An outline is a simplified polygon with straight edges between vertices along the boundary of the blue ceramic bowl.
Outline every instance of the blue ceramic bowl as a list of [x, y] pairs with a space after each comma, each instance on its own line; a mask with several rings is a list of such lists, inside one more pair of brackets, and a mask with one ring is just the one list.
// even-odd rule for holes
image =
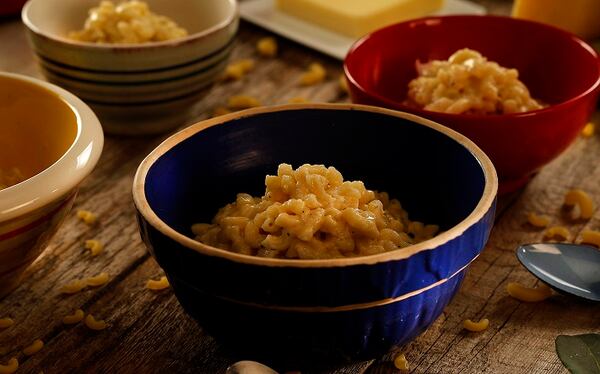
[[[437, 318], [456, 292], [467, 268], [484, 247], [493, 223], [497, 188], [496, 173], [488, 157], [467, 138], [449, 129], [414, 115], [361, 105], [308, 104], [255, 109], [223, 116], [196, 124], [172, 136], [155, 149], [140, 165], [134, 181], [133, 192], [143, 240], [166, 273], [181, 304], [210, 334], [228, 346], [268, 361], [350, 360], [373, 357], [386, 352], [395, 345], [406, 343], [422, 332]], [[362, 180], [368, 188], [387, 192], [400, 200], [413, 219], [441, 225], [443, 232], [434, 238], [410, 247], [382, 254], [346, 259], [314, 260], [267, 259], [237, 254], [202, 244], [192, 240], [191, 223], [210, 221], [219, 208], [234, 200], [238, 191], [262, 196], [265, 175], [276, 173], [277, 165], [284, 162], [297, 166], [307, 163], [335, 166], [347, 180]]]

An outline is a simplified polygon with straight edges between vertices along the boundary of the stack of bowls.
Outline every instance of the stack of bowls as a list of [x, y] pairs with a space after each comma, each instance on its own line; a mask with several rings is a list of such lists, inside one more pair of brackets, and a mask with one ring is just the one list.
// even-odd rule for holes
[[23, 9], [22, 18], [28, 30], [31, 43], [39, 62], [42, 72], [47, 79], [74, 93], [90, 105], [99, 116], [106, 131], [111, 133], [128, 134], [146, 134], [162, 132], [184, 123], [193, 106], [205, 92], [205, 88], [215, 81], [225, 67], [238, 27], [238, 9], [235, 0], [175, 0], [169, 1], [147, 0], [151, 10], [155, 13], [169, 17], [189, 32], [189, 36], [168, 41], [139, 44], [99, 44], [70, 40], [67, 36], [70, 31], [81, 29], [90, 9], [98, 5], [98, 0], [30, 0]]
[[25, 179], [19, 183], [0, 190], [0, 298], [16, 287], [28, 266], [39, 256], [72, 206], [80, 183], [92, 170], [99, 158], [103, 145], [103, 133], [99, 121], [89, 107], [76, 97], [64, 90], [48, 83], [14, 74], [0, 73], [0, 97], [2, 101], [0, 113], [3, 123], [0, 127], [0, 173], [17, 168]]

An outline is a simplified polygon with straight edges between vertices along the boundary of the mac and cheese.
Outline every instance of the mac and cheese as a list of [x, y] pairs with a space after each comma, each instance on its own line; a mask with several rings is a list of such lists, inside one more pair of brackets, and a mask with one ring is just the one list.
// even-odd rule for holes
[[112, 1], [101, 1], [98, 7], [93, 8], [89, 11], [89, 15], [85, 22], [83, 30], [69, 32], [68, 37], [78, 41], [101, 43], [129, 43], [133, 44], [164, 41], [184, 37], [188, 35], [187, 31], [179, 26], [168, 17], [157, 15], [150, 11], [148, 4], [142, 1], [132, 0], [115, 5]]
[[304, 164], [294, 171], [289, 164], [280, 164], [276, 176], [266, 176], [266, 191], [263, 197], [255, 197], [242, 193], [238, 194], [236, 201], [221, 208], [214, 218], [212, 224], [202, 223], [191, 226], [195, 239], [206, 244], [244, 254], [265, 257], [315, 259], [350, 257], [374, 254], [393, 250], [426, 240], [434, 236], [438, 230], [438, 226], [409, 220], [408, 215], [397, 200], [389, 198], [387, 193], [367, 190], [361, 181], [344, 181], [340, 172], [332, 167]]
[[460, 114], [504, 114], [530, 111], [543, 108], [542, 104], [531, 97], [527, 88], [518, 78], [518, 70], [505, 68], [495, 62], [489, 61], [478, 52], [470, 49], [465, 48], [456, 52], [447, 60], [435, 60], [425, 63], [417, 63], [418, 77], [409, 83], [408, 90], [407, 104], [432, 111]]

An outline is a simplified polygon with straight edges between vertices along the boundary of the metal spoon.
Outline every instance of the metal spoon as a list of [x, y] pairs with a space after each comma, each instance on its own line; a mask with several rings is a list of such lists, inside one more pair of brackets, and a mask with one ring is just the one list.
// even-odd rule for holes
[[554, 288], [569, 294], [593, 301], [600, 301], [600, 249], [591, 246], [561, 243], [539, 243], [520, 246], [517, 250], [517, 257], [524, 267], [541, 280]]
[[279, 374], [269, 367], [255, 361], [250, 361], [246, 360], [244, 361], [239, 361], [233, 364], [226, 369], [226, 374]]

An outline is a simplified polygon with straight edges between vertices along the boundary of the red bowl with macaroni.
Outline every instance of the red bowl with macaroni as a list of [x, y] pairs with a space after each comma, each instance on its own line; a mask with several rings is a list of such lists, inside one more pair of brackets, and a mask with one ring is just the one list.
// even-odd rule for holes
[[[479, 145], [493, 161], [500, 179], [500, 192], [508, 192], [523, 186], [533, 174], [567, 148], [576, 138], [594, 110], [600, 86], [600, 66], [597, 53], [587, 44], [568, 32], [536, 22], [497, 16], [438, 16], [403, 22], [376, 31], [357, 41], [346, 56], [344, 67], [353, 102], [379, 106], [410, 112], [438, 122], [462, 133]], [[484, 115], [444, 113], [421, 109], [405, 104], [409, 82], [418, 76], [415, 66], [417, 61], [445, 60], [455, 52], [464, 48], [470, 48], [504, 67], [517, 69], [521, 80], [529, 90], [532, 97], [548, 105], [542, 109], [521, 113]]]

